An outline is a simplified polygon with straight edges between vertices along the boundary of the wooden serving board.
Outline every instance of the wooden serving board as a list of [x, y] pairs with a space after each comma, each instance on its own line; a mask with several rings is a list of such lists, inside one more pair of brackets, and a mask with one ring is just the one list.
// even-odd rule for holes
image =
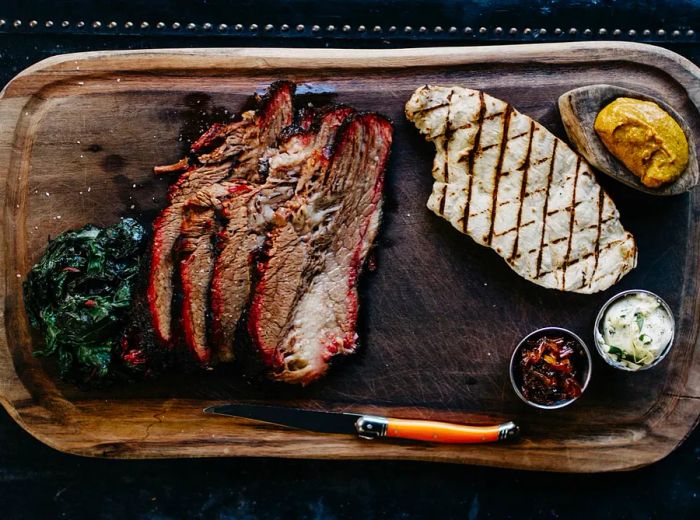
[[[0, 391], [4, 407], [31, 434], [59, 450], [91, 456], [123, 457], [269, 456], [311, 458], [434, 460], [555, 471], [595, 471], [629, 469], [653, 462], [671, 452], [696, 425], [700, 411], [700, 354], [695, 350], [698, 338], [698, 250], [700, 203], [697, 192], [670, 198], [650, 197], [598, 175], [639, 244], [639, 267], [605, 293], [587, 296], [546, 290], [517, 277], [495, 253], [476, 244], [424, 208], [431, 188], [432, 148], [403, 117], [403, 105], [413, 90], [424, 84], [460, 85], [481, 89], [508, 102], [564, 138], [556, 101], [564, 91], [589, 84], [610, 82], [667, 100], [700, 136], [700, 70], [672, 52], [638, 44], [605, 42], [488, 47], [394, 50], [207, 49], [88, 53], [53, 57], [23, 71], [5, 89], [0, 100], [0, 195], [3, 201], [1, 270]], [[103, 226], [130, 214], [149, 224], [163, 203], [168, 180], [153, 178], [151, 166], [177, 160], [206, 122], [239, 110], [249, 96], [279, 78], [289, 78], [330, 100], [384, 113], [395, 120], [395, 140], [386, 189], [386, 213], [377, 247], [377, 270], [363, 276], [361, 296], [361, 352], [334, 367], [326, 379], [305, 389], [243, 381], [236, 365], [201, 374], [177, 374], [128, 386], [86, 391], [56, 381], [54, 363], [31, 357], [33, 337], [22, 306], [21, 283], [52, 235], [89, 222]], [[623, 373], [608, 366], [594, 353], [593, 379], [585, 395], [571, 407], [557, 411], [538, 411], [523, 404], [510, 389], [508, 359], [517, 341], [533, 329], [550, 325], [572, 328], [593, 348], [592, 327], [599, 306], [614, 293], [628, 288], [644, 288], [658, 293], [671, 304], [678, 326], [676, 345], [662, 365], [643, 373]], [[342, 435], [323, 435], [201, 414], [205, 406], [228, 401], [264, 402], [326, 410], [369, 411], [400, 416], [480, 423], [513, 420], [522, 425], [523, 439], [508, 445], [457, 446], [365, 441]]]

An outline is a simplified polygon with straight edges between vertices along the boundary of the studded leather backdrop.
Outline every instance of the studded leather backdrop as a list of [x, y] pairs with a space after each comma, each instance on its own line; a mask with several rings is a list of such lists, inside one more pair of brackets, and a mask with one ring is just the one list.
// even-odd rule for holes
[[564, 2], [553, 0], [437, 0], [277, 0], [247, 0], [236, 2], [228, 0], [152, 0], [148, 2], [121, 0], [74, 0], [33, 2], [15, 0], [0, 2], [0, 33], [27, 34], [141, 35], [148, 36], [221, 37], [231, 46], [248, 39], [290, 39], [357, 40], [374, 43], [398, 41], [444, 42], [541, 41], [620, 39], [648, 42], [697, 42], [698, 38], [695, 33], [700, 16], [700, 1], [640, 1], [584, 0]]

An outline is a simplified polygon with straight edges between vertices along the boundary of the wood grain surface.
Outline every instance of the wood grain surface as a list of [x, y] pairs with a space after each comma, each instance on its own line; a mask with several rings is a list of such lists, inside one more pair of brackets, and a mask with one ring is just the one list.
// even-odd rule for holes
[[[211, 49], [89, 53], [52, 57], [24, 71], [6, 87], [0, 100], [0, 195], [3, 201], [0, 345], [0, 396], [5, 409], [31, 434], [59, 450], [90, 456], [119, 457], [271, 456], [358, 459], [417, 459], [560, 471], [596, 471], [630, 469], [658, 460], [676, 447], [696, 424], [700, 410], [700, 360], [695, 348], [698, 337], [698, 196], [693, 192], [675, 197], [651, 197], [598, 175], [620, 210], [623, 223], [639, 240], [639, 266], [615, 287], [594, 296], [567, 294], [540, 288], [518, 277], [491, 251], [477, 245], [424, 208], [432, 182], [430, 173], [433, 150], [403, 117], [403, 104], [413, 90], [425, 83], [474, 87], [507, 101], [564, 139], [556, 101], [563, 92], [588, 84], [610, 83], [662, 98], [683, 116], [696, 135], [700, 132], [698, 68], [674, 53], [642, 44], [600, 43], [396, 50]], [[86, 391], [56, 381], [53, 363], [31, 357], [31, 347], [38, 339], [29, 329], [21, 297], [21, 281], [46, 246], [47, 237], [90, 222], [105, 226], [128, 214], [149, 223], [163, 203], [168, 180], [152, 177], [151, 166], [177, 160], [204, 122], [240, 109], [251, 94], [279, 78], [291, 79], [331, 100], [385, 113], [395, 121], [395, 144], [387, 177], [386, 212], [376, 251], [377, 270], [363, 276], [361, 292], [361, 352], [334, 367], [326, 379], [305, 389], [244, 380], [235, 364], [202, 374], [177, 374], [125, 387]], [[595, 356], [590, 389], [572, 406], [555, 412], [530, 409], [514, 395], [508, 377], [508, 358], [519, 339], [535, 328], [550, 325], [569, 327], [592, 346], [592, 325], [598, 309], [612, 294], [628, 288], [644, 288], [658, 293], [670, 304], [678, 325], [676, 344], [667, 359], [653, 370], [636, 374], [618, 372]], [[228, 401], [262, 402], [319, 409], [357, 411], [483, 424], [513, 419], [523, 428], [523, 439], [509, 445], [441, 446], [394, 441], [370, 442], [344, 436], [329, 436], [201, 414], [205, 406]]]

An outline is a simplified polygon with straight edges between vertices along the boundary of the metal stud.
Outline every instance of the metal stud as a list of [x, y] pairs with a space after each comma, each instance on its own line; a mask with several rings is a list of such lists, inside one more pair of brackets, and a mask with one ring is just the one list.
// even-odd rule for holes
[[547, 30], [544, 28], [540, 28], [539, 30], [539, 34], [541, 35], [545, 35], [547, 34]]
[[497, 35], [498, 35], [502, 34], [503, 30], [502, 27], [497, 27], [494, 29], [494, 33]]
[[647, 37], [650, 36], [651, 32], [649, 29], [645, 29], [642, 34]]
[[38, 24], [39, 23], [35, 20], [31, 20], [28, 25], [32, 28], [36, 27]]
[[218, 30], [221, 32], [223, 32], [227, 31], [228, 27], [228, 25], [223, 23], [218, 26]]
[[459, 31], [458, 30], [455, 26], [451, 26], [448, 30], [449, 34], [455, 34]]
[[5, 19], [0, 19], [0, 27], [3, 27], [7, 23]]
[[672, 37], [675, 37], [673, 38], [680, 36], [680, 31], [678, 30], [674, 30], [672, 33]]
[[463, 33], [467, 35], [471, 35], [473, 33], [473, 29], [472, 28], [468, 26], [463, 29]]
[[509, 30], [509, 34], [512, 35], [516, 35], [518, 31], [518, 29], [514, 27], [511, 27]]
[[148, 28], [150, 24], [148, 22], [144, 21], [140, 24], [140, 28], [145, 29], [147, 29]]
[[257, 24], [252, 24], [249, 26], [249, 30], [253, 32], [258, 31], [259, 27]]
[[530, 35], [532, 31], [531, 28], [528, 27], [523, 30], [523, 34], [528, 35]]
[[82, 21], [80, 21], [76, 23], [76, 27], [81, 28], [85, 26], [85, 23]]
[[695, 34], [693, 30], [692, 29], [688, 29], [686, 33], [686, 36], [691, 37], [693, 37]]
[[49, 20], [45, 22], [45, 27], [49, 28], [53, 27], [54, 23], [53, 21]]
[[607, 29], [603, 28], [600, 28], [598, 32], [599, 35], [604, 36], [607, 34]]
[[311, 29], [313, 33], [315, 33], [319, 32], [321, 28], [320, 27], [319, 25], [313, 25]]
[[188, 25], [186, 26], [188, 30], [192, 31], [196, 29], [196, 24], [192, 23], [188, 23]]
[[205, 31], [208, 31], [212, 29], [212, 24], [208, 22], [207, 22], [203, 24], [202, 27]]
[[408, 34], [412, 33], [413, 30], [411, 26], [405, 26], [404, 29], [404, 33]]
[[479, 33], [482, 34], [486, 34], [487, 32], [487, 28], [485, 27], [480, 27], [479, 29]]
[[93, 28], [98, 29], [100, 28], [102, 24], [101, 23], [100, 21], [94, 21], [92, 25]]
[[637, 36], [636, 35], [636, 31], [632, 29], [631, 28], [628, 32], [628, 36], [633, 37]]
[[61, 22], [61, 27], [67, 28], [70, 24], [70, 22], [66, 20], [65, 20]]
[[342, 29], [343, 30], [341, 31], [346, 33], [351, 31], [351, 26], [349, 25], [343, 25]]
[[331, 32], [331, 33], [335, 31], [336, 29], [337, 28], [333, 25], [328, 25], [326, 29], [328, 31], [326, 32]]
[[107, 27], [111, 29], [115, 29], [117, 27], [117, 23], [116, 21], [112, 21], [108, 23]]
[[373, 30], [374, 33], [378, 34], [382, 32], [382, 27], [377, 25], [378, 26], [374, 26], [372, 30]]
[[613, 32], [613, 36], [620, 36], [622, 32], [620, 29], [615, 29]]
[[243, 31], [244, 27], [242, 24], [238, 24], [234, 25], [234, 30], [238, 32], [239, 32]]
[[177, 30], [180, 29], [181, 25], [179, 22], [174, 22], [171, 27], [172, 27], [173, 30]]
[[438, 34], [443, 32], [443, 28], [440, 26], [435, 26], [433, 30], [434, 33]]
[[569, 34], [572, 35], [576, 35], [577, 33], [577, 29], [575, 28], [570, 28], [569, 30]]
[[296, 27], [296, 31], [298, 32], [302, 32], [306, 29], [305, 28], [303, 24], [298, 24]]
[[394, 33], [397, 31], [397, 27], [392, 25], [388, 28], [388, 32], [393, 34]]
[[360, 25], [360, 27], [359, 25], [357, 31], [362, 33], [366, 31], [366, 27], [364, 25]]
[[661, 29], [660, 28], [657, 32], [657, 35], [662, 37], [666, 35], [666, 34], [665, 30]]
[[266, 24], [264, 28], [264, 29], [266, 32], [270, 32], [270, 31], [274, 30], [274, 25], [270, 24]]
[[159, 22], [156, 24], [156, 28], [160, 30], [164, 29], [166, 26], [167, 25], [163, 22]]
[[584, 30], [583, 33], [586, 36], [590, 36], [592, 33], [591, 29], [588, 28]]
[[22, 23], [21, 20], [16, 20], [13, 22], [13, 26], [16, 28], [21, 27]]
[[129, 21], [127, 21], [124, 25], [125, 28], [129, 29], [133, 27], [133, 22]]
[[562, 33], [562, 29], [560, 28], [555, 28], [554, 33], [555, 35], [560, 36]]
[[289, 31], [289, 27], [290, 28], [288, 24], [283, 24], [280, 26], [280, 30], [283, 32], [285, 32]]
[[427, 27], [423, 26], [420, 26], [418, 30], [420, 32], [418, 33], [425, 34], [427, 31]]

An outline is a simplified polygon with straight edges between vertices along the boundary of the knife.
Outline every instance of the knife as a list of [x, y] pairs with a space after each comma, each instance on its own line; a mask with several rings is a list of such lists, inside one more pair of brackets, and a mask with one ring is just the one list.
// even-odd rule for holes
[[204, 413], [244, 418], [321, 433], [354, 434], [364, 439], [391, 438], [439, 443], [464, 444], [494, 442], [512, 439], [518, 436], [519, 428], [512, 422], [489, 426], [473, 426], [426, 420], [399, 419], [379, 416], [348, 413], [330, 412], [247, 404], [226, 404], [203, 409]]

